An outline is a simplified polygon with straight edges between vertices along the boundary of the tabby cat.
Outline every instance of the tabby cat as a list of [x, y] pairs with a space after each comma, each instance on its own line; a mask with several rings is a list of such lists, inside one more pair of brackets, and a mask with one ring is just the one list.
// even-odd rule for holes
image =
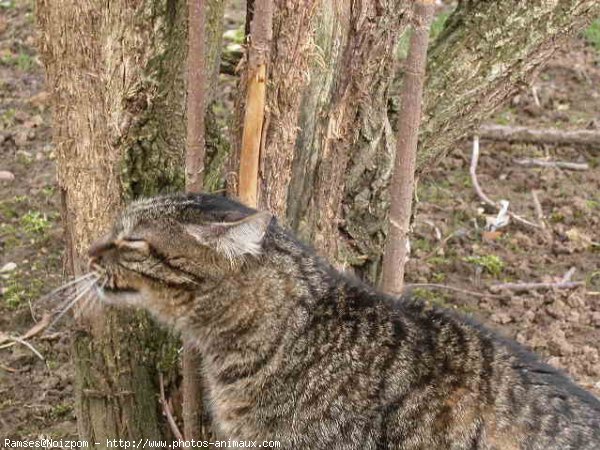
[[118, 219], [109, 235], [91, 246], [90, 266], [103, 276], [102, 300], [113, 305], [131, 305], [148, 310], [160, 321], [176, 329], [202, 353], [209, 409], [219, 437], [241, 440], [280, 440], [284, 449], [335, 450], [366, 449], [600, 449], [600, 401], [516, 344], [457, 314], [406, 298], [391, 298], [362, 283], [340, 273], [280, 227], [270, 213], [254, 211], [234, 201], [215, 196], [178, 194], [134, 202]]

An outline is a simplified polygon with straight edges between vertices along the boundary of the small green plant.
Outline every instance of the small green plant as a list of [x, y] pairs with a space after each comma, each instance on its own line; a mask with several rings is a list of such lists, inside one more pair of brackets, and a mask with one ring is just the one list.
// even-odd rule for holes
[[55, 191], [55, 187], [51, 185], [47, 185], [49, 186], [45, 186], [42, 190], [42, 194], [47, 197], [51, 197], [54, 195]]
[[495, 255], [478, 255], [476, 256], [471, 256], [464, 258], [465, 261], [480, 267], [487, 271], [490, 274], [495, 277], [500, 275], [504, 269], [505, 264], [501, 258]]
[[600, 53], [600, 19], [596, 19], [583, 33], [586, 40]]
[[28, 152], [22, 151], [18, 151], [17, 154], [17, 161], [21, 164], [26, 167], [29, 167], [34, 161], [32, 156]]
[[422, 288], [415, 288], [411, 290], [411, 294], [413, 297], [426, 302], [431, 305], [435, 305], [445, 307], [449, 306], [446, 301], [443, 295], [433, 290]]
[[245, 27], [243, 26], [238, 27], [238, 28], [225, 31], [223, 34], [223, 38], [232, 42], [236, 44], [243, 45], [245, 38]]
[[555, 223], [559, 223], [564, 222], [565, 218], [564, 214], [558, 211], [554, 211], [549, 215], [550, 222]]
[[446, 274], [442, 272], [437, 272], [432, 274], [431, 279], [434, 283], [441, 283], [445, 281], [446, 279]]
[[14, 108], [10, 108], [5, 111], [0, 117], [0, 122], [3, 128], [8, 128], [12, 127], [15, 123], [16, 110]]
[[50, 413], [50, 415], [52, 419], [57, 419], [65, 417], [71, 413], [73, 409], [71, 405], [62, 403], [64, 404], [59, 404], [53, 407], [53, 408]]
[[19, 233], [17, 229], [14, 225], [6, 223], [0, 223], [0, 238], [3, 242], [3, 246], [5, 250], [16, 248], [20, 245]]
[[16, 67], [22, 71], [28, 71], [32, 69], [35, 65], [35, 61], [33, 57], [26, 53], [22, 52], [15, 55], [13, 54], [8, 54], [1, 57], [0, 61], [3, 65]]
[[15, 309], [25, 301], [26, 293], [25, 289], [16, 277], [10, 277], [7, 284], [5, 291], [3, 295], [6, 306], [10, 309]]
[[20, 222], [26, 232], [31, 233], [41, 234], [49, 228], [50, 228], [51, 224], [46, 215], [36, 211], [30, 211], [21, 218]]
[[434, 41], [437, 38], [444, 28], [447, 20], [450, 15], [450, 12], [442, 12], [436, 15], [431, 25], [430, 32], [430, 41]]
[[595, 200], [591, 199], [586, 201], [586, 205], [589, 209], [593, 210], [594, 209], [600, 209], [600, 202], [599, 200]]

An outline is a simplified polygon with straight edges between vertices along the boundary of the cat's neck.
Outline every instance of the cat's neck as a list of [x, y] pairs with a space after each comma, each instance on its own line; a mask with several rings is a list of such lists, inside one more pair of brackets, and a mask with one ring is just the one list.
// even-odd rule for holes
[[205, 357], [207, 370], [212, 371], [215, 377], [231, 380], [253, 373], [274, 358], [286, 339], [295, 333], [300, 333], [309, 320], [311, 306], [315, 304], [335, 286], [326, 266], [317, 260], [298, 255], [277, 253], [269, 255], [269, 260], [262, 261], [233, 276], [225, 278], [197, 293], [195, 301], [196, 307], [193, 312], [194, 322], [182, 330], [185, 337], [194, 343]]

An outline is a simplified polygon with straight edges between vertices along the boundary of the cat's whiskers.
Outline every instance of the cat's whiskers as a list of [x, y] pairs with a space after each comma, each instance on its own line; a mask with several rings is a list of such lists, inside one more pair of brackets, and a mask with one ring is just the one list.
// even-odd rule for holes
[[97, 297], [96, 292], [91, 288], [87, 293], [87, 294], [78, 302], [82, 304], [77, 308], [74, 311], [76, 317], [79, 318], [84, 316], [88, 313], [92, 306], [96, 304]]
[[61, 311], [72, 299], [83, 291], [87, 289], [88, 285], [93, 282], [97, 282], [99, 278], [96, 274], [96, 276], [87, 277], [83, 279], [80, 278], [76, 284], [71, 282], [69, 289], [62, 290], [61, 293], [68, 293], [61, 300], [58, 304], [52, 307], [52, 311]]
[[78, 277], [64, 284], [39, 298], [35, 303], [38, 305], [55, 300], [61, 294], [68, 290], [73, 288], [77, 290], [79, 289], [78, 284], [89, 280], [93, 278], [97, 278], [98, 276], [97, 272], [92, 271]]
[[49, 326], [50, 329], [79, 301], [88, 293], [90, 292], [93, 287], [97, 282], [97, 278], [94, 278], [86, 284], [84, 288], [80, 290], [78, 294], [74, 296], [74, 298], [58, 313]]

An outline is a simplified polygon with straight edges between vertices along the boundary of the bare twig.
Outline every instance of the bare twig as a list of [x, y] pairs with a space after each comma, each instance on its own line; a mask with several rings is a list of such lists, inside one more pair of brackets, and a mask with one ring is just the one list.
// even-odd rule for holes
[[45, 313], [39, 321], [24, 334], [20, 337], [23, 339], [29, 339], [33, 337], [41, 332], [50, 324], [51, 314]]
[[184, 439], [183, 435], [180, 430], [174, 418], [170, 403], [167, 400], [165, 394], [163, 373], [159, 372], [160, 401], [162, 408], [163, 412], [167, 419], [170, 428], [172, 432], [176, 439], [183, 441]]
[[0, 347], [2, 349], [10, 347], [18, 343], [26, 347], [32, 351], [40, 360], [45, 361], [45, 359], [41, 353], [30, 343], [24, 339], [18, 336], [6, 335], [2, 335], [0, 338], [0, 343], [4, 343]]
[[184, 345], [182, 360], [182, 374], [183, 376], [182, 389], [184, 397], [182, 410], [184, 427], [184, 433], [186, 440], [196, 439], [200, 437], [206, 438], [208, 436], [202, 436], [205, 427], [203, 423], [203, 382], [201, 368], [201, 357], [194, 349], [187, 345]]
[[529, 158], [524, 158], [522, 159], [513, 159], [513, 163], [526, 167], [535, 167], [556, 168], [572, 170], [577, 171], [584, 171], [589, 169], [589, 165], [586, 163], [579, 163], [560, 161], [549, 161], [541, 159]]
[[581, 286], [585, 286], [585, 282], [581, 281], [574, 282], [572, 281], [561, 281], [557, 282], [543, 282], [521, 283], [500, 283], [489, 286], [490, 292], [498, 292], [502, 290], [521, 291], [543, 290], [556, 289], [574, 289]]
[[550, 128], [544, 129], [535, 129], [519, 126], [508, 126], [492, 124], [485, 124], [480, 127], [479, 135], [484, 139], [499, 141], [519, 142], [539, 144], [576, 145], [600, 147], [600, 130], [562, 130]]
[[202, 192], [203, 184], [204, 158], [205, 152], [205, 134], [206, 90], [205, 61], [206, 57], [205, 46], [205, 34], [206, 8], [204, 0], [188, 0], [188, 18], [189, 24], [187, 66], [187, 146], [185, 166], [186, 172], [186, 187], [189, 192]]
[[541, 107], [541, 105], [537, 91], [537, 90], [536, 86], [532, 85], [531, 88], [532, 95], [535, 103], [537, 107]]
[[[202, 192], [204, 183], [205, 129], [206, 101], [208, 96], [206, 92], [206, 62], [207, 56], [205, 47], [206, 33], [206, 2], [202, 0], [188, 0], [188, 24], [187, 87], [187, 146], [185, 166], [186, 176], [186, 191], [191, 192]], [[182, 384], [183, 398], [182, 411], [185, 440], [198, 440], [206, 438], [202, 434], [203, 427], [202, 406], [202, 390], [201, 363], [199, 355], [188, 348], [182, 354]]]
[[405, 289], [408, 290], [415, 288], [428, 288], [446, 290], [450, 290], [456, 292], [461, 293], [472, 296], [479, 297], [500, 297], [493, 294], [488, 293], [484, 293], [463, 289], [448, 285], [432, 283], [412, 283], [405, 285]]
[[[473, 148], [470, 169], [470, 174], [473, 186], [479, 198], [485, 203], [500, 211], [501, 205], [488, 197], [482, 190], [477, 178], [476, 172], [479, 158], [479, 138], [476, 134], [473, 139]], [[508, 214], [514, 221], [524, 225], [538, 229], [540, 228], [540, 226], [521, 217], [509, 211]]]
[[538, 221], [540, 227], [545, 228], [546, 225], [544, 219], [544, 215], [542, 207], [536, 190], [532, 190], [531, 192], [535, 210]]
[[443, 249], [448, 242], [452, 239], [456, 237], [462, 236], [465, 234], [465, 230], [461, 228], [452, 232], [442, 239], [438, 245], [432, 250], [421, 258], [422, 260], [426, 260], [436, 255], [439, 251]]
[[382, 288], [389, 293], [398, 294], [403, 291], [404, 268], [408, 253], [408, 238], [415, 181], [415, 169], [419, 127], [421, 119], [422, 99], [429, 31], [436, 3], [432, 0], [421, 0], [414, 3], [414, 26], [407, 58], [401, 95], [401, 105], [399, 115], [398, 135], [394, 169], [390, 183], [390, 198], [389, 229], [383, 259]]
[[18, 371], [18, 370], [11, 367], [0, 364], [0, 368], [10, 373], [17, 373]]

